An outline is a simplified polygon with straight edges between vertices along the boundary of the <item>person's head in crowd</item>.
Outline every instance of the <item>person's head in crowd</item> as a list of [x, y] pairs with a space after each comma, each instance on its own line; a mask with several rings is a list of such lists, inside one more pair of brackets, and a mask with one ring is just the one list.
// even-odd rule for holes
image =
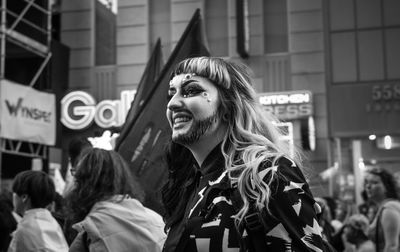
[[91, 143], [89, 142], [87, 138], [75, 138], [73, 139], [72, 139], [68, 146], [68, 153], [71, 166], [71, 173], [74, 173], [76, 168], [77, 164], [82, 156], [89, 151], [92, 147]]
[[330, 241], [333, 234], [335, 230], [334, 229], [331, 224], [332, 219], [331, 210], [326, 199], [321, 197], [316, 197], [315, 199], [316, 203], [320, 206], [321, 210], [317, 215], [317, 220], [322, 229], [323, 234], [328, 241]]
[[15, 211], [22, 216], [24, 212], [30, 209], [37, 208], [47, 208], [54, 200], [56, 194], [55, 190], [55, 186], [53, 180], [45, 173], [41, 171], [34, 171], [30, 170], [18, 173], [14, 180], [12, 187], [13, 195], [13, 202]]
[[335, 215], [335, 220], [337, 220], [343, 222], [348, 214], [348, 207], [346, 202], [339, 199], [337, 199], [336, 202], [336, 208], [334, 209]]
[[346, 222], [344, 228], [344, 235], [346, 236], [346, 240], [351, 243], [355, 245], [358, 245], [363, 242], [367, 240], [368, 240], [368, 235], [369, 221], [367, 217], [362, 214], [355, 214], [350, 216], [348, 220]]
[[83, 155], [77, 166], [75, 176], [75, 185], [72, 191], [67, 197], [68, 206], [73, 216], [73, 220], [76, 222], [83, 220], [95, 203], [108, 199], [115, 195], [128, 195], [141, 201], [144, 199], [144, 193], [139, 184], [129, 171], [128, 163], [117, 152], [95, 148], [91, 148], [87, 153]]
[[329, 206], [327, 202], [324, 198], [320, 197], [316, 197], [315, 199], [319, 206], [320, 206], [321, 210], [319, 214], [317, 214], [317, 219], [318, 217], [319, 221], [326, 222], [324, 221], [330, 222], [332, 219], [331, 211]]
[[397, 199], [399, 198], [397, 189], [397, 185], [394, 176], [387, 170], [379, 167], [375, 167], [366, 170], [364, 180], [364, 189], [369, 200], [379, 205], [383, 200], [388, 199]]
[[323, 197], [322, 197], [325, 201], [328, 206], [330, 211], [329, 211], [331, 219], [335, 219], [336, 215], [335, 217], [335, 209], [337, 206], [337, 202], [335, 198], [329, 196], [325, 196]]

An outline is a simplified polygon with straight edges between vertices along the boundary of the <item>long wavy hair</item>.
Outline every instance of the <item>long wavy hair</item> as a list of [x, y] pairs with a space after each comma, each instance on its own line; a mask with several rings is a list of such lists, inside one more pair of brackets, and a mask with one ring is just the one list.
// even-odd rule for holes
[[[192, 73], [210, 80], [218, 89], [221, 102], [219, 110], [222, 119], [228, 126], [220, 148], [225, 159], [225, 165], [230, 179], [237, 181], [239, 190], [244, 204], [236, 216], [237, 224], [241, 223], [252, 203], [260, 210], [268, 205], [271, 192], [270, 186], [274, 178], [274, 174], [267, 168], [271, 179], [265, 183], [257, 174], [259, 167], [269, 158], [273, 163], [281, 156], [288, 156], [300, 166], [301, 156], [297, 150], [291, 154], [288, 143], [282, 139], [283, 133], [277, 125], [278, 120], [271, 115], [264, 112], [256, 98], [256, 93], [252, 85], [251, 70], [243, 64], [214, 57], [198, 57], [184, 60], [177, 65], [171, 77], [181, 74]], [[176, 185], [169, 183], [164, 187], [164, 202], [175, 197], [184, 197], [193, 173], [192, 165], [186, 161], [183, 166], [178, 164], [180, 159], [170, 160], [183, 155], [183, 151], [190, 152], [184, 147], [178, 147], [172, 142], [171, 147], [167, 152], [167, 160], [170, 170], [170, 181], [180, 182]], [[182, 216], [184, 210], [171, 207], [169, 213]], [[253, 189], [250, 181], [254, 182], [255, 188]], [[169, 222], [167, 217], [167, 226], [174, 221]], [[173, 190], [177, 192], [174, 197]], [[168, 202], [166, 206], [168, 214]]]
[[75, 186], [67, 198], [67, 204], [69, 212], [72, 216], [72, 222], [78, 222], [84, 219], [91, 209], [96, 203], [110, 198], [115, 195], [128, 195], [141, 201], [144, 199], [144, 193], [139, 184], [130, 172], [126, 162], [117, 152], [94, 148], [86, 153], [78, 163], [75, 175]]
[[366, 170], [366, 173], [369, 173], [378, 176], [381, 180], [386, 190], [386, 197], [392, 199], [399, 199], [398, 188], [397, 190], [398, 186], [396, 180], [393, 174], [389, 171], [383, 168], [379, 167], [374, 167]]

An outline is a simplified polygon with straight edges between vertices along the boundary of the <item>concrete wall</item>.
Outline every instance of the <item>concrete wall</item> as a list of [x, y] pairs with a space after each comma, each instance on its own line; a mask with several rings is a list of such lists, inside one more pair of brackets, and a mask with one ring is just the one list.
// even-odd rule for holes
[[94, 11], [94, 1], [69, 0], [67, 1], [62, 1], [61, 32], [61, 42], [70, 47], [70, 60], [69, 83], [69, 89], [74, 89], [78, 88], [83, 89], [90, 90], [93, 81], [91, 71], [94, 64]]

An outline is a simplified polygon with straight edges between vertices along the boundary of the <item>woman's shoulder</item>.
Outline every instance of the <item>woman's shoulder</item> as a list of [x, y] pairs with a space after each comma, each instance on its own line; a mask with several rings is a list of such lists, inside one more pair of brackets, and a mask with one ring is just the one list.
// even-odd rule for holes
[[393, 217], [391, 218], [400, 219], [398, 218], [400, 215], [400, 201], [396, 200], [389, 200], [383, 204], [382, 207], [382, 215], [389, 216]]
[[259, 167], [259, 172], [263, 171], [267, 169], [273, 169], [277, 171], [278, 171], [278, 169], [283, 172], [287, 169], [294, 167], [298, 167], [298, 166], [295, 161], [294, 162], [291, 158], [284, 156], [273, 156], [266, 158], [261, 164]]
[[270, 157], [267, 161], [263, 163], [259, 169], [258, 175], [265, 183], [270, 184], [271, 188], [276, 188], [279, 192], [279, 188], [283, 190], [285, 189], [285, 186], [297, 186], [302, 187], [306, 184], [306, 180], [302, 172], [297, 164], [291, 158], [284, 156], [278, 157]]
[[283, 178], [287, 177], [285, 176], [290, 176], [302, 174], [296, 162], [290, 158], [286, 156], [277, 156], [273, 157], [269, 157], [260, 165], [259, 170], [258, 170], [260, 174], [266, 173], [270, 171]]
[[400, 201], [395, 199], [391, 199], [387, 201], [383, 204], [384, 209], [385, 208], [394, 208], [400, 210]]

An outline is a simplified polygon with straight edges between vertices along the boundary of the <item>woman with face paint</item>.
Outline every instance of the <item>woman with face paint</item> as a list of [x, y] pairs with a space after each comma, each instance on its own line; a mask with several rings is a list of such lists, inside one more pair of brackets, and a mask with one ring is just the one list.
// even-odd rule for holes
[[162, 251], [324, 251], [320, 228], [316, 216], [320, 210], [299, 167], [300, 161], [299, 155], [291, 156], [288, 145], [281, 139], [282, 135], [271, 117], [264, 112], [257, 101], [250, 74], [247, 66], [218, 58], [200, 57], [187, 59], [179, 63], [173, 73], [169, 86], [166, 115], [172, 130], [171, 142], [166, 154], [169, 171], [169, 179], [163, 190], [163, 200], [166, 210], [166, 227], [169, 235]]

